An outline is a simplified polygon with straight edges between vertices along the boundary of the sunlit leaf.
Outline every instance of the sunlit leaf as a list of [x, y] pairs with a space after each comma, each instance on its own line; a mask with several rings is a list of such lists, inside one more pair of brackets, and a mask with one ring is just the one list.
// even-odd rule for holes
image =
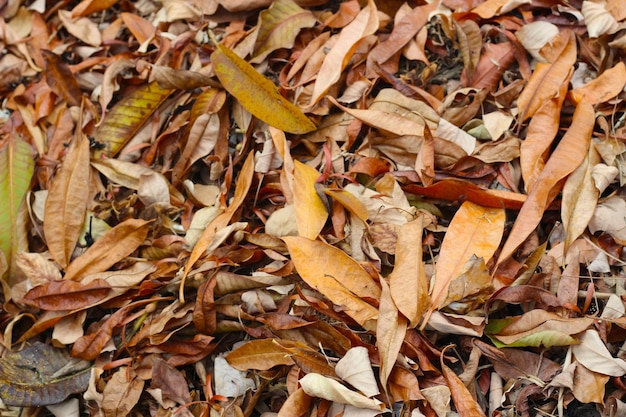
[[324, 203], [318, 194], [315, 186], [316, 182], [320, 175], [318, 171], [298, 161], [294, 161], [294, 181], [293, 188], [294, 204], [296, 219], [299, 235], [313, 240], [316, 239], [324, 226], [328, 217], [328, 212]]
[[292, 259], [299, 274], [305, 282], [322, 293], [337, 305], [343, 306], [347, 314], [366, 328], [373, 328], [379, 311], [361, 298], [368, 297], [374, 299], [380, 299], [380, 289], [368, 273], [354, 260], [342, 251], [322, 242], [312, 240], [302, 237], [284, 237], [283, 239], [287, 245]]
[[315, 124], [303, 114], [300, 109], [291, 103], [279, 93], [274, 83], [259, 73], [249, 64], [224, 45], [218, 43], [216, 51], [211, 55], [211, 61], [218, 77], [224, 88], [238, 100], [240, 104], [256, 117], [272, 126], [290, 133], [302, 134], [315, 130]]
[[595, 121], [595, 113], [593, 107], [583, 100], [577, 107], [570, 127], [551, 156], [524, 204], [521, 209], [509, 236], [502, 249], [497, 261], [500, 263], [512, 255], [515, 250], [530, 234], [540, 222], [544, 211], [560, 190], [561, 181], [581, 164], [587, 154]]

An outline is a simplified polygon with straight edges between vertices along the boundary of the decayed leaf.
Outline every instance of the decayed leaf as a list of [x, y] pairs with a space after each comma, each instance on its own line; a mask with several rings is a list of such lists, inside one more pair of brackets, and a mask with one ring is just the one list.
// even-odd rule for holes
[[595, 120], [594, 108], [583, 100], [577, 107], [573, 117], [572, 124], [551, 156], [524, 204], [521, 209], [509, 236], [502, 249], [498, 259], [498, 264], [510, 257], [517, 248], [530, 234], [541, 220], [544, 211], [560, 190], [559, 183], [579, 166], [587, 155]]
[[415, 220], [402, 225], [399, 232], [396, 245], [394, 269], [388, 278], [391, 295], [398, 309], [410, 322], [410, 327], [415, 327], [422, 318], [424, 313], [430, 306], [430, 297], [428, 293], [429, 284], [425, 274], [422, 256], [422, 233], [426, 222], [423, 213]]
[[130, 219], [121, 223], [110, 230], [102, 237], [98, 240], [83, 254], [70, 263], [66, 270], [65, 279], [70, 280], [81, 280], [88, 274], [105, 271], [117, 262], [123, 259], [139, 247], [144, 241], [150, 228], [150, 223], [144, 220]]
[[74, 75], [70, 70], [67, 64], [57, 55], [48, 51], [41, 51], [45, 61], [45, 68], [46, 82], [54, 92], [65, 100], [71, 105], [76, 106], [80, 105], [82, 94]]
[[151, 117], [153, 114], [169, 96], [173, 90], [169, 89], [162, 89], [156, 82], [152, 82], [126, 95], [109, 111], [104, 120], [96, 132], [94, 138], [95, 141], [105, 146], [106, 150], [102, 151], [96, 151], [94, 157], [98, 159], [115, 156], [122, 148], [139, 130]]
[[307, 118], [301, 110], [290, 102], [278, 92], [274, 83], [269, 80], [259, 73], [248, 63], [222, 44], [218, 44], [216, 50], [211, 56], [211, 60], [217, 75], [224, 88], [238, 100], [244, 108], [261, 120], [272, 126], [290, 133], [302, 134], [315, 130], [316, 127], [311, 120]]
[[[6, 258], [9, 268], [19, 248], [24, 249], [23, 233], [19, 230], [18, 211], [29, 188], [31, 178], [34, 168], [34, 162], [32, 156], [32, 150], [28, 143], [14, 135], [10, 135], [6, 144], [0, 151], [0, 249]], [[12, 283], [12, 276], [7, 282]]]
[[259, 14], [259, 32], [255, 44], [254, 52], [251, 63], [259, 63], [270, 53], [279, 48], [292, 48], [296, 37], [301, 29], [314, 26], [317, 20], [310, 11], [303, 9], [291, 0], [279, 0], [273, 2], [271, 6]]
[[378, 400], [369, 398], [354, 391], [350, 390], [340, 383], [334, 380], [315, 373], [311, 373], [306, 375], [299, 381], [302, 388], [307, 395], [345, 404], [349, 404], [355, 407], [381, 411], [385, 410], [385, 405]]
[[89, 143], [86, 138], [82, 138], [68, 153], [49, 191], [46, 201], [44, 223], [44, 232], [50, 253], [56, 262], [64, 268], [68, 265], [82, 229], [89, 199], [89, 179], [90, 173], [89, 160], [90, 154]]
[[498, 247], [504, 230], [505, 214], [504, 209], [486, 209], [470, 202], [464, 202], [455, 215], [444, 238], [436, 266], [435, 281], [431, 291], [433, 300], [426, 317], [436, 308], [442, 307], [442, 303], [445, 299], [451, 281], [458, 276], [463, 266], [472, 256], [482, 258], [486, 262], [492, 257]]
[[338, 81], [354, 52], [356, 44], [365, 37], [374, 33], [378, 28], [379, 24], [378, 13], [374, 0], [368, 0], [368, 4], [361, 11], [352, 22], [342, 29], [334, 46], [327, 54], [318, 73], [309, 105], [313, 107], [324, 96], [330, 87]]
[[74, 359], [64, 350], [54, 348], [48, 344], [37, 342], [18, 352], [9, 354], [0, 359], [0, 398], [5, 405], [25, 407], [30, 406], [40, 406], [59, 403], [72, 394], [84, 392], [87, 388], [90, 375], [91, 364], [86, 361]]
[[573, 33], [569, 31], [563, 31], [556, 37], [552, 47], [554, 51], [553, 59], [546, 58], [550, 63], [538, 63], [527, 85], [518, 98], [518, 105], [520, 112], [520, 120], [525, 120], [533, 116], [545, 102], [556, 97], [563, 82], [569, 78], [575, 62], [576, 62], [576, 41]]
[[335, 367], [335, 371], [339, 377], [368, 397], [372, 397], [380, 393], [373, 370], [371, 365], [367, 348], [360, 346], [349, 349], [345, 354], [337, 363]]
[[320, 175], [318, 171], [298, 161], [294, 161], [294, 179], [293, 188], [294, 206], [298, 231], [300, 236], [313, 240], [318, 236], [325, 224], [328, 216], [328, 212], [324, 203], [318, 194], [315, 186], [316, 182]]
[[379, 310], [361, 299], [365, 297], [377, 300], [380, 298], [380, 289], [368, 273], [354, 260], [342, 251], [322, 242], [312, 240], [302, 237], [284, 237], [283, 239], [287, 245], [292, 260], [299, 274], [305, 282], [322, 293], [334, 303], [344, 308], [346, 313], [365, 328], [374, 329]]

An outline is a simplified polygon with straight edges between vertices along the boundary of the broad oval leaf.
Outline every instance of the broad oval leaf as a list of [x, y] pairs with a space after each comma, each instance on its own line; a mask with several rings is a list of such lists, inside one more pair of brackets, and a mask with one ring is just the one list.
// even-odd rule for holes
[[315, 125], [298, 107], [291, 103], [279, 93], [274, 83], [259, 73], [248, 63], [224, 45], [218, 44], [216, 51], [210, 56], [215, 72], [225, 89], [237, 99], [241, 104], [245, 108], [256, 117], [274, 127], [287, 132], [297, 134], [307, 133], [316, 129]]
[[335, 304], [344, 308], [346, 313], [356, 321], [367, 329], [374, 330], [378, 312], [376, 308], [364, 301], [363, 296], [377, 300], [380, 299], [381, 290], [368, 273], [361, 265], [341, 250], [319, 241], [315, 241], [302, 237], [283, 237], [295, 266], [301, 278], [308, 284], [326, 296]]
[[11, 353], [0, 359], [0, 397], [5, 405], [22, 407], [41, 406], [60, 403], [71, 394], [82, 393], [87, 389], [89, 381], [91, 364], [87, 361], [77, 360], [73, 358], [65, 351], [37, 341], [33, 345], [15, 353]]

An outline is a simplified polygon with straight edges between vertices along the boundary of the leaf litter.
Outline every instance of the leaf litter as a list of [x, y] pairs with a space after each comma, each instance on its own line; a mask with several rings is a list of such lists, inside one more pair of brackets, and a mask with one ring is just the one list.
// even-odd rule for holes
[[39, 2], [9, 2], [0, 9], [2, 29], [0, 139], [0, 269], [2, 278], [0, 414], [119, 416], [444, 416], [454, 411], [461, 416], [619, 415], [626, 408], [625, 287], [626, 204], [623, 191], [626, 126], [625, 14], [619, 0], [562, 2], [317, 0], [119, 2], [108, 0], [85, 0], [47, 7]]

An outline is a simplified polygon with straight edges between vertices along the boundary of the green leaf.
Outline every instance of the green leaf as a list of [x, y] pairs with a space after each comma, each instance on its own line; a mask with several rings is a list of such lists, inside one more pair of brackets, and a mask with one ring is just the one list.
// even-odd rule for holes
[[106, 149], [97, 151], [94, 157], [98, 159], [105, 157], [114, 157], [122, 148], [139, 130], [151, 117], [153, 114], [169, 96], [174, 90], [161, 88], [157, 82], [152, 82], [125, 95], [109, 112], [95, 134], [94, 140], [103, 145]]
[[291, 103], [279, 93], [276, 87], [271, 81], [255, 70], [252, 66], [229, 49], [223, 45], [219, 44], [211, 57], [215, 72], [224, 88], [238, 100], [244, 108], [259, 119], [278, 129], [295, 134], [302, 134], [315, 130], [316, 126], [298, 107]]
[[34, 168], [34, 164], [31, 146], [26, 141], [15, 136], [11, 136], [6, 144], [0, 151], [0, 249], [4, 254], [9, 265], [19, 248], [20, 236], [18, 216], [19, 209], [29, 188]]

